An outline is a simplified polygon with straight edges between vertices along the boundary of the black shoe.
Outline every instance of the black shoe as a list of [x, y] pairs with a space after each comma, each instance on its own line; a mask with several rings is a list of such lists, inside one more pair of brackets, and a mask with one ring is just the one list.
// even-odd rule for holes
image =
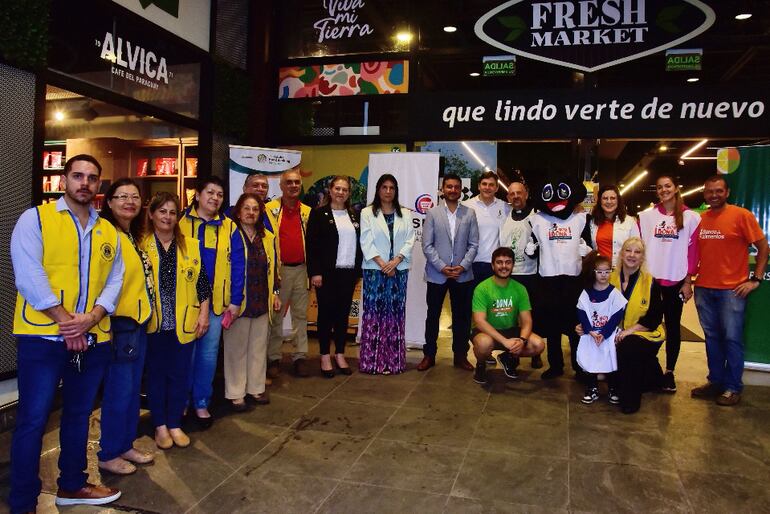
[[322, 374], [325, 378], [330, 379], [335, 377], [335, 373], [334, 369], [328, 370], [321, 369]]
[[250, 408], [246, 401], [243, 401], [240, 403], [231, 402], [231, 409], [233, 412], [240, 413], [250, 410]]
[[625, 405], [621, 407], [621, 412], [624, 414], [632, 414], [636, 413], [640, 409], [640, 405]]
[[591, 404], [599, 399], [599, 392], [597, 387], [587, 387], [584, 395], [580, 402], [587, 404]]
[[505, 375], [511, 379], [517, 379], [518, 375], [516, 369], [519, 363], [519, 359], [508, 352], [503, 352], [498, 355], [497, 359], [502, 367]]
[[352, 375], [352, 370], [349, 366], [343, 367], [339, 366], [336, 357], [332, 359], [332, 363], [334, 367], [340, 374], [348, 376]]
[[531, 365], [532, 369], [539, 369], [543, 367], [543, 363], [541, 357], [538, 355], [531, 357]]
[[483, 362], [476, 365], [474, 374], [473, 379], [477, 384], [484, 385], [488, 383], [486, 369], [486, 364]]
[[549, 369], [542, 373], [541, 379], [546, 380], [554, 379], [563, 375], [564, 373], [563, 369], [550, 367]]
[[620, 402], [620, 398], [618, 394], [616, 389], [610, 387], [608, 395], [608, 400], [610, 404], [614, 405], [618, 405]]
[[205, 417], [200, 417], [193, 411], [192, 415], [196, 423], [201, 430], [207, 430], [213, 426], [214, 421], [213, 416]]
[[668, 372], [663, 375], [662, 379], [661, 390], [668, 393], [675, 393], [677, 390], [675, 379], [673, 372]]

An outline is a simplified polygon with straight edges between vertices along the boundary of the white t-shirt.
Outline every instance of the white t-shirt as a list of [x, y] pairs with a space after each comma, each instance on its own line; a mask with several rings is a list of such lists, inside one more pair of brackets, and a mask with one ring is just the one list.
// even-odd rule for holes
[[492, 253], [500, 246], [499, 237], [500, 229], [507, 218], [510, 211], [510, 206], [503, 201], [497, 198], [488, 206], [481, 200], [479, 196], [476, 196], [462, 203], [475, 211], [479, 232], [479, 247], [474, 262], [479, 262], [490, 263]]
[[684, 227], [681, 231], [677, 230], [674, 216], [663, 213], [657, 206], [639, 214], [640, 233], [646, 247], [645, 256], [646, 267], [655, 279], [677, 282], [685, 278], [688, 271], [688, 254], [689, 246], [697, 243], [695, 234], [700, 222], [700, 215], [689, 209], [683, 212]]
[[355, 265], [356, 249], [356, 241], [357, 237], [355, 228], [352, 223], [348, 210], [332, 210], [338, 234], [339, 243], [337, 249], [336, 268], [353, 268]]
[[[578, 364], [586, 371], [590, 373], [608, 373], [618, 370], [616, 352], [615, 337], [619, 330], [617, 329], [598, 346], [591, 335], [585, 334], [580, 337], [576, 357]], [[580, 295], [577, 307], [587, 314], [588, 318], [595, 329], [599, 329], [615, 314], [625, 308], [627, 301], [618, 289], [613, 288], [606, 300], [596, 303], [592, 302], [584, 289]]]
[[531, 221], [535, 211], [531, 211], [523, 220], [515, 220], [508, 216], [500, 229], [499, 236], [499, 242], [500, 246], [511, 248], [514, 254], [514, 265], [512, 275], [534, 275], [537, 271], [537, 259], [530, 257], [525, 254], [525, 250], [527, 243], [531, 241], [532, 230]]
[[532, 233], [539, 245], [539, 274], [544, 277], [561, 275], [578, 276], [581, 271], [582, 260], [580, 249], [582, 240], [581, 236], [586, 224], [586, 213], [571, 214], [565, 221], [542, 212], [538, 212], [532, 218]]

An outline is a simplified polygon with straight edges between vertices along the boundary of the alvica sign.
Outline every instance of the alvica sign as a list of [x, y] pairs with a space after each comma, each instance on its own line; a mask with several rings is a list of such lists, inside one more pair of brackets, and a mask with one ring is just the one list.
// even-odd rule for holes
[[588, 72], [594, 71], [663, 51], [676, 46], [701, 34], [714, 24], [715, 18], [713, 10], [700, 0], [591, 0], [546, 2], [529, 0], [510, 0], [484, 14], [475, 24], [475, 32], [480, 39], [495, 47], [520, 56]]

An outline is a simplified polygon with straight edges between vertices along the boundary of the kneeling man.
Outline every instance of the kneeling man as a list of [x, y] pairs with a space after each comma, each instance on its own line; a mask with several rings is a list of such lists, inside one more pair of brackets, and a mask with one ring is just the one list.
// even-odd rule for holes
[[530, 301], [526, 290], [523, 285], [511, 278], [514, 261], [514, 254], [510, 248], [500, 247], [493, 252], [491, 263], [494, 275], [480, 283], [474, 291], [472, 302], [472, 311], [474, 326], [472, 333], [472, 342], [477, 363], [473, 381], [482, 384], [487, 384], [486, 359], [491, 356], [493, 350], [503, 350], [498, 358], [506, 376], [513, 379], [517, 378], [516, 368], [520, 357], [531, 357], [540, 355], [543, 351], [544, 344], [541, 338], [532, 332], [532, 321]]

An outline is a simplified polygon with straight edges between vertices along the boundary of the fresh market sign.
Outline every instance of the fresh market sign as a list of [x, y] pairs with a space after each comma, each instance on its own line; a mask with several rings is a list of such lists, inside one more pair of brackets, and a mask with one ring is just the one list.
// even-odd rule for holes
[[601, 0], [559, 1], [509, 0], [483, 15], [475, 24], [475, 34], [488, 44], [516, 55], [587, 72], [591, 72], [633, 60], [674, 47], [701, 34], [712, 26], [715, 20], [714, 11], [701, 0]]

